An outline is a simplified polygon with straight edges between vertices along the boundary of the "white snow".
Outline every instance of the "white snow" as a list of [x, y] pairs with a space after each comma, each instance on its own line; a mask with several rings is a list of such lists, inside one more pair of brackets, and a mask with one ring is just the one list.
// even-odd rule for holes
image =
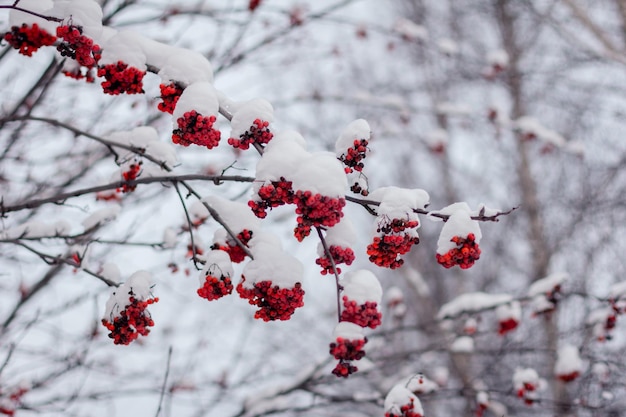
[[55, 0], [53, 8], [45, 13], [48, 15], [64, 19], [64, 24], [71, 24], [75, 26], [81, 26], [83, 29], [83, 34], [94, 40], [98, 40], [102, 31], [102, 21], [103, 17], [102, 10], [98, 3], [93, 0]]
[[442, 129], [436, 129], [426, 133], [424, 137], [427, 145], [433, 147], [441, 145], [445, 146], [448, 142], [448, 134], [446, 130]]
[[140, 270], [131, 275], [131, 277], [112, 293], [107, 301], [103, 318], [109, 321], [119, 316], [121, 311], [122, 311], [130, 304], [129, 299], [131, 291], [134, 298], [140, 301], [143, 301], [152, 297], [151, 288], [151, 274], [147, 271]]
[[538, 374], [535, 369], [529, 368], [516, 368], [513, 377], [513, 383], [515, 390], [525, 389], [523, 384], [530, 384], [538, 388], [540, 384], [540, 379]]
[[357, 119], [344, 128], [335, 143], [335, 148], [336, 156], [340, 157], [345, 154], [347, 149], [352, 148], [355, 140], [359, 140], [364, 139], [369, 141], [371, 132], [370, 126], [366, 120], [362, 119]]
[[185, 88], [178, 101], [173, 113], [173, 119], [174, 129], [178, 128], [177, 122], [178, 118], [183, 117], [184, 113], [193, 110], [205, 117], [212, 116], [217, 116], [219, 109], [219, 103], [215, 89], [211, 83], [207, 82], [195, 82]]
[[273, 107], [267, 100], [258, 98], [249, 101], [237, 107], [237, 110], [233, 113], [231, 123], [231, 129], [230, 138], [240, 138], [240, 136], [250, 129], [256, 119], [260, 119], [262, 121], [266, 121], [270, 123], [273, 121]]
[[151, 48], [147, 53], [149, 62], [156, 66], [160, 61], [162, 64], [158, 74], [164, 83], [168, 83], [174, 81], [187, 85], [200, 82], [213, 83], [213, 71], [211, 63], [201, 54], [197, 52], [182, 48], [176, 48], [169, 47], [165, 48]]
[[461, 353], [470, 353], [474, 351], [474, 339], [469, 336], [460, 336], [455, 339], [452, 343], [450, 347], [450, 352]]
[[407, 378], [403, 384], [408, 390], [415, 394], [425, 394], [433, 392], [439, 390], [439, 385], [422, 374], [417, 374]]
[[135, 42], [136, 37], [134, 33], [126, 31], [120, 31], [102, 43], [102, 55], [99, 64], [102, 65], [115, 64], [119, 61], [123, 62], [142, 71], [146, 70], [146, 64], [147, 58], [140, 45]]
[[528, 291], [528, 296], [533, 297], [539, 295], [548, 294], [552, 292], [558, 286], [559, 286], [568, 279], [569, 275], [564, 272], [557, 272], [536, 281], [531, 285]]
[[502, 68], [506, 68], [509, 64], [509, 55], [505, 50], [501, 49], [496, 49], [498, 50], [493, 50], [488, 52], [487, 57], [487, 61], [490, 65], [494, 66], [498, 66]]
[[430, 198], [427, 192], [422, 189], [406, 189], [393, 186], [375, 189], [371, 192], [368, 198], [372, 200], [380, 201], [378, 212], [379, 216], [386, 216], [392, 219], [405, 219], [413, 213], [413, 209], [425, 209], [429, 205]]
[[115, 264], [111, 262], [106, 262], [108, 263], [103, 264], [100, 271], [99, 270], [100, 275], [107, 279], [116, 283], [120, 282], [121, 274], [119, 267]]
[[364, 339], [363, 328], [353, 323], [345, 321], [340, 321], [335, 327], [333, 333], [333, 340], [334, 342], [337, 338], [341, 338], [345, 340], [352, 340], [350, 341], [362, 340]]
[[260, 229], [260, 220], [255, 216], [247, 205], [236, 201], [232, 201], [215, 195], [205, 197], [201, 200], [205, 202], [216, 211], [227, 225], [231, 228], [234, 233], [238, 233], [246, 229], [253, 232]]
[[255, 283], [263, 281], [270, 281], [276, 286], [283, 288], [293, 288], [297, 282], [302, 282], [303, 272], [304, 271], [302, 263], [297, 259], [279, 249], [267, 244], [255, 246], [253, 253], [254, 259], [247, 263], [242, 272], [246, 279], [243, 285], [249, 289], [253, 287]]
[[479, 391], [476, 395], [476, 402], [481, 405], [488, 405], [489, 401], [489, 396], [487, 392], [483, 391]]
[[518, 322], [520, 321], [522, 313], [521, 304], [517, 301], [513, 301], [507, 304], [503, 304], [497, 307], [495, 311], [497, 319], [500, 321], [504, 321], [510, 319], [512, 319]]
[[493, 308], [503, 304], [511, 302], [513, 299], [511, 295], [507, 294], [489, 294], [482, 292], [475, 292], [471, 293], [466, 293], [459, 296], [441, 307], [437, 315], [438, 319], [452, 318], [460, 315], [463, 313], [471, 313]]
[[[16, 10], [11, 9], [9, 13], [9, 27], [18, 26], [18, 27], [25, 23], [30, 26], [35, 23], [42, 29], [44, 29], [52, 35], [56, 35], [56, 28], [59, 24], [55, 22], [51, 22], [33, 15]], [[21, 8], [45, 15], [47, 14], [47, 11], [53, 7], [53, 0], [21, 0], [19, 4]]]
[[452, 241], [453, 237], [457, 236], [465, 238], [471, 233], [473, 233], [477, 244], [481, 241], [482, 235], [478, 221], [471, 220], [471, 210], [467, 204], [463, 202], [455, 203], [437, 211], [437, 213], [449, 215], [448, 219], [444, 224], [440, 233], [437, 244], [437, 253], [443, 255], [452, 249], [456, 248], [457, 244]]
[[459, 46], [454, 40], [447, 38], [442, 38], [437, 41], [437, 45], [440, 51], [445, 54], [450, 55], [455, 55], [460, 52], [459, 51]]
[[557, 360], [554, 368], [554, 372], [557, 377], [560, 376], [569, 375], [575, 373], [581, 374], [584, 368], [582, 360], [579, 355], [579, 349], [575, 346], [567, 344], [559, 347], [557, 354]]
[[384, 413], [391, 413], [398, 416], [404, 415], [401, 411], [401, 407], [410, 403], [413, 402], [414, 407], [412, 411], [415, 413], [422, 415], [424, 414], [420, 400], [411, 391], [401, 384], [396, 384], [387, 395], [384, 402]]
[[262, 156], [259, 160], [256, 167], [256, 179], [253, 190], [255, 197], [260, 187], [271, 181], [277, 181], [282, 177], [290, 181], [292, 175], [302, 163], [310, 154], [305, 149], [306, 144], [304, 138], [297, 132], [290, 130], [278, 132], [265, 148]]
[[530, 134], [534, 135], [539, 139], [558, 147], [562, 147], [566, 144], [566, 140], [558, 133], [543, 126], [538, 120], [531, 116], [522, 116], [514, 122], [513, 126], [523, 134]]
[[346, 296], [351, 300], [356, 302], [357, 304], [362, 305], [369, 301], [370, 302], [374, 302], [380, 305], [383, 291], [379, 281], [373, 273], [367, 270], [358, 270], [347, 273], [341, 283], [344, 289], [342, 294]]
[[[344, 197], [348, 187], [347, 178], [343, 166], [333, 153], [327, 152], [316, 152], [303, 159], [294, 172], [289, 177], [293, 182], [292, 186], [295, 191], [310, 191], [315, 194], [318, 193], [322, 195], [335, 198]], [[290, 157], [283, 153], [283, 158]]]
[[141, 126], [128, 131], [120, 131], [109, 134], [106, 139], [112, 142], [134, 147], [144, 150], [145, 154], [150, 156], [163, 163], [170, 168], [178, 164], [178, 159], [175, 148], [171, 144], [161, 141], [157, 131], [153, 127], [145, 126]]
[[394, 26], [395, 31], [406, 38], [410, 40], [417, 41], [423, 41], [427, 40], [429, 35], [427, 29], [423, 26], [417, 24], [410, 20], [403, 18], [399, 18], [396, 22]]
[[209, 218], [210, 214], [208, 210], [204, 204], [200, 201], [196, 200], [188, 207], [188, 211], [190, 219], [194, 223], [200, 223]]
[[404, 276], [407, 281], [416, 291], [420, 296], [425, 297], [430, 296], [431, 292], [430, 288], [428, 284], [422, 275], [418, 270], [407, 265], [405, 265], [402, 270]]
[[117, 217], [121, 210], [121, 206], [117, 205], [109, 205], [109, 206], [96, 211], [81, 222], [85, 230], [89, 230], [99, 224], [112, 221]]
[[[340, 222], [326, 230], [325, 239], [328, 247], [335, 246], [346, 248], [351, 248], [357, 241], [356, 231], [350, 219], [348, 218], [343, 218]], [[323, 246], [320, 241], [318, 245], [317, 252], [319, 256], [325, 255]]]
[[222, 276], [232, 278], [234, 275], [233, 265], [227, 252], [220, 250], [211, 250], [206, 255], [206, 263], [199, 275], [199, 281], [201, 288], [204, 284], [207, 276], [212, 276], [219, 279]]

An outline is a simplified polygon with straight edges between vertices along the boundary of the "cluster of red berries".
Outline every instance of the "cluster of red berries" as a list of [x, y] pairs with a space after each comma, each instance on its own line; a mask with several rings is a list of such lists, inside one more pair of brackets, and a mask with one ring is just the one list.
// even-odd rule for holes
[[173, 131], [172, 136], [172, 142], [186, 147], [192, 144], [200, 146], [206, 146], [209, 150], [215, 147], [219, 144], [220, 136], [220, 131], [212, 128], [217, 118], [213, 115], [209, 116], [204, 116], [193, 110], [184, 113], [183, 117], [178, 118], [177, 122], [178, 128]]
[[522, 386], [517, 389], [517, 396], [523, 399], [525, 404], [531, 405], [535, 402], [536, 398], [536, 391], [538, 387], [535, 383], [529, 382], [524, 382]]
[[343, 302], [343, 307], [340, 320], [354, 323], [362, 327], [369, 327], [373, 329], [377, 327], [381, 324], [382, 315], [378, 308], [377, 302], [368, 301], [363, 304], [359, 304], [355, 301], [349, 299], [345, 294], [342, 298]]
[[130, 66], [122, 61], [116, 63], [102, 66], [97, 70], [97, 75], [106, 79], [101, 83], [104, 93], [112, 95], [118, 95], [123, 93], [132, 94], [143, 94], [143, 78], [146, 72]]
[[580, 372], [576, 370], [566, 374], [560, 374], [557, 376], [559, 380], [560, 380], [564, 382], [570, 382], [574, 380], [580, 376]]
[[[245, 259], [246, 255], [245, 251], [233, 240], [229, 240], [231, 241], [227, 241], [225, 245], [221, 245], [216, 243], [211, 246], [211, 249], [216, 250], [222, 250], [228, 253], [231, 261], [237, 263], [241, 263]], [[245, 229], [236, 236], [243, 245], [247, 245], [252, 237], [253, 232]]]
[[346, 174], [356, 171], [361, 172], [365, 164], [362, 161], [366, 156], [368, 141], [365, 139], [355, 139], [352, 147], [347, 149], [345, 153], [341, 155], [338, 159], [345, 165], [346, 165], [345, 170]]
[[157, 107], [161, 111], [166, 113], [173, 114], [174, 110], [179, 99], [184, 89], [179, 85], [173, 82], [169, 84], [160, 84], [161, 98], [162, 102], [159, 103]]
[[399, 268], [405, 261], [398, 256], [408, 253], [413, 245], [419, 244], [419, 237], [411, 232], [415, 230], [419, 225], [419, 221], [415, 220], [401, 219], [397, 218], [391, 219], [385, 218], [378, 223], [377, 232], [381, 235], [374, 237], [372, 242], [367, 248], [367, 253], [371, 262], [379, 266], [394, 269]]
[[219, 278], [208, 273], [207, 274], [203, 286], [197, 290], [198, 295], [203, 298], [205, 298], [209, 301], [215, 300], [232, 293], [233, 287], [230, 277], [220, 274]]
[[367, 338], [353, 340], [349, 340], [341, 337], [337, 337], [336, 342], [330, 343], [330, 354], [336, 359], [340, 361], [333, 370], [332, 373], [338, 377], [342, 377], [346, 378], [351, 374], [356, 372], [359, 369], [351, 363], [352, 361], [359, 360], [365, 356], [364, 346], [367, 341]]
[[94, 43], [92, 39], [82, 34], [82, 30], [81, 26], [67, 25], [57, 27], [56, 36], [64, 40], [56, 47], [62, 56], [68, 57], [77, 61], [80, 65], [90, 69], [95, 67], [101, 56], [101, 49], [98, 45]]
[[255, 319], [261, 319], [265, 321], [284, 320], [288, 320], [293, 314], [295, 309], [304, 305], [303, 299], [304, 293], [299, 282], [295, 284], [293, 288], [281, 288], [273, 284], [270, 280], [256, 282], [252, 288], [244, 288], [245, 277], [242, 275], [242, 281], [238, 284], [236, 289], [241, 298], [247, 299], [249, 304], [258, 306], [260, 308], [255, 313]]
[[16, 411], [17, 406], [20, 404], [22, 396], [24, 396], [30, 389], [23, 387], [18, 387], [14, 390], [11, 390], [6, 397], [8, 401], [4, 401], [0, 402], [0, 414], [10, 416], [14, 416]]
[[392, 411], [385, 413], [385, 417], [421, 417], [423, 415], [413, 410], [415, 407], [413, 398], [411, 398], [409, 403], [402, 405], [400, 409], [401, 414], [398, 414]]
[[232, 138], [228, 138], [228, 144], [238, 149], [247, 150], [251, 144], [255, 143], [262, 144], [267, 144], [273, 138], [273, 134], [268, 127], [270, 122], [257, 119], [255, 119], [251, 127], [247, 131], [240, 135], [240, 139]]
[[252, 200], [247, 203], [257, 217], [264, 218], [267, 216], [266, 210], [286, 204], [290, 204], [294, 202], [294, 194], [291, 181], [288, 181], [282, 176], [279, 181], [273, 181], [269, 184], [262, 186], [258, 192], [258, 196], [262, 199], [259, 201]]
[[392, 269], [396, 269], [403, 265], [404, 261], [398, 256], [408, 253], [412, 246], [419, 243], [419, 238], [410, 236], [408, 234], [392, 235], [382, 234], [384, 235], [374, 237], [372, 243], [367, 248], [367, 253], [371, 262], [381, 267], [386, 267]]
[[248, 7], [251, 12], [253, 11], [260, 5], [261, 1], [262, 0], [251, 0], [249, 1], [249, 5]]
[[[140, 175], [142, 162], [138, 160], [138, 162], [130, 164], [127, 171], [122, 172], [122, 176], [124, 181], [132, 181], [136, 179]], [[117, 189], [116, 191], [125, 193], [134, 191], [136, 189], [136, 185], [130, 185], [126, 183]]]
[[144, 301], [137, 300], [131, 291], [129, 299], [130, 304], [126, 305], [125, 309], [119, 313], [119, 316], [112, 319], [112, 322], [103, 318], [102, 323], [110, 332], [108, 336], [113, 339], [114, 344], [119, 344], [128, 345], [140, 335], [146, 336], [151, 331], [147, 328], [155, 325], [147, 309], [148, 306], [159, 301], [159, 298], [150, 298]]
[[359, 181], [354, 181], [352, 185], [351, 184], [350, 189], [353, 193], [362, 195], [364, 197], [369, 195], [369, 190], [366, 188], [368, 187], [364, 188], [363, 187]]
[[342, 209], [346, 203], [344, 197], [335, 198], [321, 195], [320, 193], [314, 194], [310, 191], [296, 191], [294, 198], [296, 206], [297, 222], [298, 224], [294, 230], [294, 234], [298, 241], [302, 241], [305, 237], [309, 235], [312, 227], [331, 227], [338, 223], [343, 215]]
[[498, 331], [499, 335], [503, 335], [517, 328], [519, 324], [518, 320], [512, 317], [509, 317], [509, 318], [502, 320], [499, 321], [499, 329]]
[[455, 236], [450, 240], [457, 245], [457, 247], [449, 250], [445, 255], [437, 254], [436, 256], [437, 262], [446, 268], [450, 268], [457, 265], [462, 269], [469, 269], [480, 257], [481, 251], [478, 245], [475, 241], [475, 235], [471, 233], [465, 238], [459, 236]]
[[[342, 270], [336, 265], [342, 264], [351, 265], [355, 259], [355, 255], [353, 250], [349, 247], [345, 248], [335, 245], [331, 245], [328, 250], [333, 260], [336, 267], [337, 273], [340, 274]], [[330, 274], [334, 274], [332, 264], [327, 254], [325, 254], [316, 260], [316, 264], [322, 267], [321, 274], [323, 275]]]
[[57, 38], [46, 31], [47, 30], [42, 29], [34, 22], [31, 27], [25, 23], [20, 26], [13, 26], [9, 32], [5, 33], [4, 38], [13, 48], [19, 50], [19, 53], [29, 57], [41, 47], [53, 45]]

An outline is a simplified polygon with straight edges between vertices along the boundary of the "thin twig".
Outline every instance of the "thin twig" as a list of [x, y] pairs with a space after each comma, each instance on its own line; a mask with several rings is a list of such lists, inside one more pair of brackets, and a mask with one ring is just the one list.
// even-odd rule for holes
[[321, 227], [316, 226], [317, 233], [324, 250], [326, 256], [329, 258], [333, 272], [335, 277], [336, 287], [336, 291], [337, 311], [338, 321], [341, 321], [341, 301], [340, 303], [342, 287], [339, 281], [339, 275], [334, 259], [331, 254], [328, 246], [322, 231]]
[[161, 410], [162, 410], [162, 406], [165, 394], [166, 387], [170, 371], [171, 360], [173, 349], [171, 345], [168, 350], [168, 354], [166, 366], [166, 370], [163, 382], [161, 389], [159, 402], [155, 417], [159, 417]]
[[186, 220], [187, 220], [190, 237], [191, 243], [192, 259], [195, 266], [197, 270], [203, 269], [198, 266], [198, 262], [193, 232], [193, 222], [192, 222], [184, 200], [179, 188], [178, 183], [174, 182], [173, 184], [178, 195], [185, 214]]

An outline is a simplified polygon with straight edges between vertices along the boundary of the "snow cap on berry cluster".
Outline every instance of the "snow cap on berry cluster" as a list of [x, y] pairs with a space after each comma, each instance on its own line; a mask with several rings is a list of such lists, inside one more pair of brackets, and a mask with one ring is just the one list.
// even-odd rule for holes
[[231, 138], [238, 138], [250, 129], [256, 119], [257, 119], [271, 123], [273, 120], [273, 107], [267, 100], [258, 98], [246, 102], [236, 106], [236, 110], [233, 113], [231, 123]]
[[420, 400], [407, 388], [402, 384], [396, 384], [390, 391], [385, 398], [384, 405], [385, 417], [401, 417], [410, 416], [412, 417], [423, 416], [423, 409]]
[[583, 372], [584, 368], [583, 362], [579, 355], [579, 349], [572, 345], [567, 344], [558, 348], [557, 356], [557, 360], [555, 364], [554, 371], [555, 375], [564, 382], [568, 382], [573, 380], [579, 376]]
[[350, 322], [342, 321], [335, 326], [333, 333], [333, 340], [340, 338], [351, 341], [364, 340], [365, 338], [362, 327]]
[[424, 375], [420, 373], [406, 378], [402, 383], [407, 389], [413, 393], [418, 394], [424, 394], [434, 392], [440, 389], [438, 384], [434, 381], [428, 378]]
[[406, 189], [393, 186], [379, 188], [371, 192], [369, 198], [381, 202], [377, 210], [379, 218], [384, 217], [391, 219], [398, 219], [417, 220], [417, 214], [412, 211], [415, 209], [424, 209], [429, 205], [430, 198], [427, 192], [421, 189]]
[[256, 180], [253, 187], [254, 194], [253, 199], [257, 199], [259, 189], [263, 186], [272, 181], [279, 181], [281, 177], [290, 180], [291, 175], [309, 154], [306, 150], [306, 143], [304, 139], [298, 132], [291, 130], [277, 132], [272, 140], [267, 145], [262, 156], [259, 160], [256, 167]]
[[[40, 28], [45, 30], [51, 34], [55, 34], [58, 23], [49, 21], [32, 14], [13, 9], [11, 9], [9, 13], [9, 27], [26, 25], [31, 26], [36, 23]], [[44, 15], [48, 15], [48, 10], [53, 7], [53, 0], [21, 0], [19, 4], [20, 8]]]
[[369, 141], [371, 133], [370, 127], [367, 121], [363, 119], [357, 119], [346, 126], [336, 141], [335, 146], [336, 157], [340, 157], [345, 153], [347, 149], [354, 146], [354, 141], [364, 139]]
[[558, 272], [549, 275], [545, 277], [534, 282], [530, 287], [528, 291], [528, 297], [534, 297], [540, 295], [548, 295], [559, 288], [569, 277], [568, 273], [562, 272]]
[[471, 210], [468, 204], [464, 202], [455, 203], [433, 213], [450, 216], [442, 228], [437, 244], [437, 254], [443, 255], [456, 248], [457, 244], [452, 239], [457, 236], [462, 237], [466, 237], [470, 234], [474, 234], [474, 241], [478, 245], [482, 236], [479, 224], [477, 221], [471, 219]]
[[55, 0], [53, 8], [45, 14], [63, 19], [69, 24], [82, 27], [83, 35], [84, 35], [98, 42], [102, 32], [102, 27], [103, 14], [100, 6], [95, 0]]
[[307, 191], [327, 197], [336, 198], [342, 198], [344, 197], [348, 187], [347, 179], [343, 168], [340, 162], [336, 159], [335, 155], [329, 152], [316, 152], [303, 159], [295, 171], [288, 177], [293, 181], [293, 190]]
[[[178, 164], [178, 158], [174, 147], [160, 140], [157, 130], [152, 127], [146, 126], [141, 126], [128, 131], [121, 131], [112, 133], [106, 137], [109, 141], [142, 149], [144, 155], [148, 155], [158, 160], [171, 168]], [[163, 169], [157, 169], [159, 174]], [[145, 171], [144, 176], [150, 175]], [[145, 170], [150, 168], [144, 167]]]
[[[346, 248], [352, 247], [357, 241], [356, 231], [353, 224], [349, 218], [343, 218], [340, 222], [326, 230], [325, 239], [328, 247], [335, 246]], [[325, 256], [323, 245], [319, 242], [317, 250], [319, 256]]]
[[[213, 69], [211, 63], [200, 53], [183, 48], [165, 47], [167, 48], [151, 48], [149, 53], [147, 54], [150, 62], [160, 66], [160, 70], [158, 74], [164, 83], [176, 82], [185, 85], [201, 82], [213, 83]], [[154, 55], [155, 60], [150, 59]]]
[[520, 303], [517, 301], [512, 301], [511, 303], [503, 304], [497, 307], [495, 313], [500, 326], [499, 333], [503, 334], [510, 330], [513, 330], [521, 320], [522, 312]]
[[243, 274], [246, 280], [243, 284], [244, 288], [250, 289], [254, 288], [255, 283], [263, 281], [271, 281], [273, 285], [282, 288], [293, 288], [295, 284], [302, 281], [303, 273], [304, 269], [302, 264], [299, 260], [271, 244], [255, 242], [258, 244], [252, 246], [252, 251], [254, 258], [244, 267]]
[[237, 233], [246, 230], [256, 232], [256, 230], [260, 229], [260, 221], [250, 210], [246, 204], [226, 199], [215, 195], [211, 195], [201, 199], [205, 202], [217, 212], [225, 223], [230, 227], [233, 232]]
[[229, 256], [225, 251], [219, 250], [210, 250], [206, 256], [206, 262], [203, 269], [199, 275], [199, 281], [201, 288], [204, 284], [208, 275], [218, 278], [223, 277], [233, 278], [234, 274], [234, 271], [232, 263]]
[[346, 275], [341, 284], [343, 287], [343, 295], [354, 301], [358, 304], [364, 304], [367, 302], [372, 302], [380, 304], [383, 292], [379, 281], [373, 273], [367, 270], [358, 270], [346, 274]]
[[141, 71], [146, 71], [146, 67], [147, 57], [138, 41], [138, 37], [135, 33], [128, 31], [120, 31], [102, 43], [103, 52], [99, 62], [100, 65], [116, 64], [121, 61], [131, 67], [136, 68]]
[[151, 274], [147, 271], [140, 270], [134, 273], [128, 278], [128, 280], [115, 290], [110, 296], [106, 304], [105, 310], [104, 319], [111, 320], [117, 317], [120, 317], [120, 314], [130, 303], [129, 299], [131, 291], [135, 300], [142, 301], [152, 298], [151, 287]]
[[179, 118], [183, 117], [186, 112], [194, 110], [198, 113], [206, 117], [217, 114], [219, 110], [219, 104], [216, 91], [212, 84], [208, 82], [197, 82], [190, 85], [184, 90], [179, 99], [173, 114], [174, 129], [178, 128], [177, 121]]

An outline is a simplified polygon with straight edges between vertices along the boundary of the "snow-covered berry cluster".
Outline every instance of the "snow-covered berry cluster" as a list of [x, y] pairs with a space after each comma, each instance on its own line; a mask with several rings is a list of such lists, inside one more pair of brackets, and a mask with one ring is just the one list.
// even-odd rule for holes
[[437, 212], [449, 216], [442, 228], [438, 241], [438, 246], [436, 256], [437, 262], [446, 268], [451, 268], [458, 265], [461, 269], [467, 269], [473, 266], [476, 260], [480, 258], [481, 251], [479, 245], [480, 240], [482, 236], [478, 222], [472, 219], [472, 213], [470, 207], [465, 203], [455, 203]]
[[262, 144], [267, 144], [273, 138], [273, 134], [269, 128], [269, 122], [257, 118], [249, 128], [237, 138], [232, 137], [228, 139], [228, 143], [235, 148], [245, 150], [249, 148], [251, 144], [255, 143]]
[[0, 415], [13, 416], [15, 415], [17, 409], [22, 401], [22, 397], [29, 392], [32, 387], [27, 383], [22, 383], [15, 387], [11, 387], [7, 389], [0, 390]]
[[186, 147], [192, 144], [200, 146], [204, 146], [211, 150], [219, 144], [221, 134], [219, 130], [212, 128], [216, 120], [216, 116], [212, 115], [208, 116], [204, 116], [193, 110], [190, 111], [185, 112], [183, 116], [177, 119], [178, 128], [173, 131], [172, 136], [172, 142]]
[[291, 181], [287, 181], [283, 176], [277, 181], [273, 181], [260, 187], [257, 194], [260, 200], [251, 200], [247, 203], [256, 216], [260, 218], [265, 218], [267, 215], [267, 209], [274, 208], [286, 204], [290, 204], [294, 202], [294, 194]]
[[368, 142], [366, 139], [355, 139], [353, 143], [352, 147], [348, 148], [338, 159], [345, 165], [345, 172], [348, 173], [355, 171], [361, 172], [364, 167], [363, 159], [366, 157], [366, 154]]
[[477, 242], [474, 233], [469, 233], [466, 238], [459, 236], [454, 236], [451, 240], [456, 246], [444, 254], [436, 253], [436, 258], [438, 263], [446, 268], [450, 268], [457, 265], [462, 269], [469, 269], [480, 257], [481, 251]]
[[385, 417], [423, 417], [423, 411], [420, 400], [407, 388], [403, 384], [398, 384], [393, 387], [387, 395], [384, 403]]
[[538, 374], [533, 368], [517, 368], [514, 373], [513, 378], [513, 383], [517, 396], [523, 400], [525, 404], [531, 405], [538, 399], [538, 391], [543, 388], [545, 382], [540, 379]]
[[351, 363], [361, 359], [365, 356], [364, 346], [368, 339], [362, 335], [362, 329], [358, 326], [352, 323], [346, 322], [339, 322], [335, 329], [334, 336], [334, 342], [330, 343], [330, 354], [339, 361], [332, 372], [335, 376], [347, 378], [350, 374], [354, 373], [359, 369]]
[[534, 282], [530, 287], [528, 291], [528, 295], [531, 299], [531, 306], [534, 316], [548, 314], [555, 310], [559, 300], [561, 297], [561, 289], [562, 285], [568, 278], [568, 273], [558, 272], [549, 275]]
[[229, 257], [224, 251], [215, 250], [208, 253], [205, 266], [199, 276], [200, 288], [196, 291], [199, 296], [210, 301], [215, 300], [232, 293], [233, 287], [231, 279], [233, 273], [233, 269]]
[[513, 301], [512, 303], [506, 304], [501, 305], [496, 308], [496, 316], [498, 320], [498, 325], [499, 327], [498, 332], [501, 336], [517, 328], [519, 324], [521, 317], [521, 304], [517, 301]]
[[95, 68], [101, 56], [101, 50], [100, 46], [94, 43], [92, 39], [84, 35], [81, 27], [72, 25], [63, 25], [58, 27], [56, 33], [57, 37], [62, 39], [57, 48], [61, 55], [76, 60], [78, 64], [89, 69]]
[[[229, 236], [222, 242], [214, 242], [210, 249], [217, 250], [221, 250], [226, 252], [230, 257], [231, 262], [240, 263], [245, 259], [246, 255], [245, 251], [231, 238]], [[253, 231], [245, 229], [243, 231], [237, 234], [237, 237], [242, 244], [247, 245], [253, 235]]]
[[382, 315], [376, 302], [368, 301], [362, 304], [360, 304], [344, 295], [342, 298], [343, 303], [343, 307], [341, 315], [341, 321], [346, 321], [354, 323], [362, 327], [369, 327], [373, 329], [381, 324]]
[[[126, 169], [122, 171], [122, 176], [123, 180], [127, 182], [131, 181], [136, 180], [141, 173], [141, 169], [142, 161], [133, 162], [128, 165]], [[117, 189], [118, 192], [126, 193], [134, 191], [136, 189], [136, 185], [131, 185], [126, 183]]]
[[346, 203], [345, 198], [341, 197], [337, 198], [330, 197], [308, 191], [295, 191], [294, 200], [296, 205], [297, 221], [297, 225], [294, 230], [294, 236], [300, 241], [310, 234], [312, 227], [331, 227], [338, 223], [343, 215], [342, 209]]
[[417, 230], [421, 225], [415, 210], [425, 208], [429, 200], [428, 194], [423, 190], [417, 189], [413, 190], [394, 187], [385, 187], [373, 191], [370, 197], [374, 200], [380, 200], [375, 234], [372, 241], [367, 248], [367, 253], [371, 262], [381, 267], [395, 269], [403, 265], [404, 261], [400, 256], [409, 252], [413, 245], [419, 244], [419, 236]]
[[49, 46], [53, 45], [57, 38], [40, 27], [36, 22], [31, 25], [25, 23], [20, 26], [13, 26], [9, 32], [5, 33], [4, 38], [13, 48], [18, 50], [20, 54], [30, 57], [36, 51], [43, 46]]
[[265, 321], [284, 320], [290, 319], [296, 308], [304, 306], [303, 299], [304, 293], [299, 282], [295, 283], [294, 288], [281, 288], [270, 280], [255, 282], [252, 289], [244, 286], [245, 276], [242, 275], [242, 280], [237, 286], [237, 291], [241, 297], [248, 300], [249, 304], [259, 307], [254, 317]]
[[565, 383], [573, 381], [581, 375], [584, 369], [583, 362], [579, 355], [579, 349], [572, 345], [567, 344], [558, 348], [557, 356], [557, 360], [555, 364], [554, 372], [557, 378]]
[[419, 238], [416, 231], [420, 223], [416, 220], [392, 219], [382, 218], [378, 224], [377, 230], [378, 235], [374, 237], [372, 243], [368, 245], [367, 252], [370, 261], [379, 266], [395, 269], [403, 265], [404, 260], [399, 257], [409, 252], [413, 245], [419, 244]]
[[[340, 246], [332, 245], [328, 249], [336, 268], [338, 274], [340, 274], [342, 270], [336, 265], [342, 264], [351, 265], [355, 258], [354, 251], [348, 247], [345, 248]], [[322, 250], [322, 255], [314, 261], [322, 268], [321, 273], [322, 275], [333, 274], [333, 267], [330, 259]]]
[[102, 324], [110, 331], [109, 336], [115, 344], [120, 344], [127, 345], [138, 338], [139, 335], [147, 336], [151, 330], [148, 328], [154, 326], [154, 322], [146, 308], [152, 304], [158, 302], [158, 298], [152, 296], [150, 286], [150, 274], [145, 271], [138, 271], [131, 276], [119, 289], [112, 293], [107, 302], [105, 314], [102, 320]]
[[159, 110], [166, 113], [173, 114], [174, 110], [179, 99], [184, 89], [179, 85], [173, 82], [167, 84], [160, 84], [160, 90], [161, 94], [160, 97], [162, 101], [157, 106]]
[[118, 60], [117, 63], [108, 64], [98, 68], [97, 75], [106, 79], [101, 83], [104, 93], [112, 95], [127, 94], [143, 94], [143, 77], [147, 73]]

